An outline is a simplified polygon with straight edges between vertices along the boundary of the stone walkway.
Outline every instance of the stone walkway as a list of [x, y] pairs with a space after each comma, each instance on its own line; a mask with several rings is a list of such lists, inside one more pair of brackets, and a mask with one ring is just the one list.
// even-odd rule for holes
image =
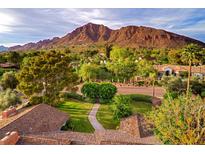
[[94, 105], [90, 113], [89, 114], [88, 118], [90, 122], [94, 129], [98, 131], [102, 131], [105, 130], [101, 124], [97, 121], [96, 116], [98, 110], [100, 106], [100, 104], [94, 104]]

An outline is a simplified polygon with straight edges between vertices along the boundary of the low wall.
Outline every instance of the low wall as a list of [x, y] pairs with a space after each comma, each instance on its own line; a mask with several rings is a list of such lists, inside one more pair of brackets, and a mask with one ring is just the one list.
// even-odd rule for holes
[[42, 137], [28, 136], [21, 136], [21, 137], [18, 144], [23, 144], [25, 143], [31, 145], [70, 145], [71, 143], [71, 141], [67, 139], [58, 139]]

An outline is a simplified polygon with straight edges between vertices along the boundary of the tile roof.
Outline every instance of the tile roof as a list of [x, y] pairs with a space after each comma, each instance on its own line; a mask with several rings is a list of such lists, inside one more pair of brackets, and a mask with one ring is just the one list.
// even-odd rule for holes
[[[183, 71], [188, 71], [189, 67], [190, 66], [178, 65], [173, 65], [165, 64], [163, 65], [154, 65], [154, 68], [161, 72], [165, 71], [166, 68], [170, 68], [171, 69], [178, 72]], [[205, 65], [201, 65], [203, 66], [192, 66], [192, 70], [191, 68], [192, 73], [204, 73], [205, 75]]]
[[4, 119], [0, 120], [0, 138], [3, 137], [6, 132], [13, 131], [17, 131], [21, 134], [27, 134], [39, 132], [55, 131], [60, 130], [60, 129], [64, 123], [68, 120], [69, 116], [65, 113], [55, 108], [45, 104], [40, 104], [35, 106], [23, 109], [20, 110], [18, 114], [14, 116], [7, 119]]

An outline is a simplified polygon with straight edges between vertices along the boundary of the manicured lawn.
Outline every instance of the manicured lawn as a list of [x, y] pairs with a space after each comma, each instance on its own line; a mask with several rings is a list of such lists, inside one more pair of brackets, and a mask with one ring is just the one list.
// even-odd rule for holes
[[[109, 129], [116, 129], [119, 125], [120, 122], [118, 120], [114, 120], [113, 117], [113, 112], [111, 108], [111, 105], [107, 104], [101, 104], [101, 105], [97, 113], [97, 120], [102, 124], [104, 128]], [[133, 114], [135, 114], [139, 113], [140, 114], [144, 114], [152, 110], [152, 104], [150, 102], [150, 96], [148, 96], [137, 94], [132, 94], [133, 102], [131, 105]]]
[[94, 132], [94, 129], [90, 123], [88, 119], [88, 117], [89, 113], [92, 108], [93, 104], [92, 103], [88, 103], [82, 102], [75, 100], [69, 100], [64, 103], [58, 106], [58, 109], [63, 110], [61, 111], [67, 112], [70, 116], [70, 118], [68, 122], [70, 130], [80, 132]]
[[130, 94], [129, 96], [132, 98], [133, 102], [131, 105], [132, 106], [132, 110], [133, 114], [138, 114], [136, 113], [143, 114], [144, 114], [150, 111], [151, 111], [152, 107], [151, 100], [151, 96], [144, 95], [140, 94]]
[[144, 114], [150, 111], [151, 111], [152, 107], [151, 103], [149, 103], [142, 101], [136, 101], [131, 104], [132, 108], [133, 115], [134, 114], [138, 114], [136, 113]]
[[119, 122], [118, 120], [114, 120], [113, 117], [113, 112], [111, 108], [111, 105], [105, 104], [101, 104], [101, 105], [97, 113], [97, 120], [102, 124], [104, 128], [109, 129], [116, 129], [117, 127], [118, 125], [119, 127]]

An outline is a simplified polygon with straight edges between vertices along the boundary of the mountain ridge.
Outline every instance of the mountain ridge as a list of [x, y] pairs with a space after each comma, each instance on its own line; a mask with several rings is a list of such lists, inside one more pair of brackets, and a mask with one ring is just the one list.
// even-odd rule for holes
[[205, 43], [201, 41], [185, 36], [170, 32], [166, 31], [162, 29], [158, 29], [150, 27], [140, 26], [134, 26], [134, 25], [122, 27], [118, 29], [114, 30], [106, 26], [98, 24], [89, 23], [75, 29], [71, 32], [60, 38], [59, 37], [55, 37], [51, 39], [42, 40], [35, 43], [28, 43], [24, 45], [20, 46], [14, 46], [9, 48], [9, 50], [17, 51], [22, 50], [28, 50], [32, 49], [36, 50], [43, 49], [51, 49], [57, 47], [77, 45], [84, 45], [84, 46], [92, 44], [108, 44], [106, 43], [117, 45], [124, 47], [141, 48], [180, 48], [190, 43], [195, 43], [205, 47]]
[[0, 52], [5, 51], [9, 50], [7, 49], [9, 48], [2, 45], [0, 45]]

